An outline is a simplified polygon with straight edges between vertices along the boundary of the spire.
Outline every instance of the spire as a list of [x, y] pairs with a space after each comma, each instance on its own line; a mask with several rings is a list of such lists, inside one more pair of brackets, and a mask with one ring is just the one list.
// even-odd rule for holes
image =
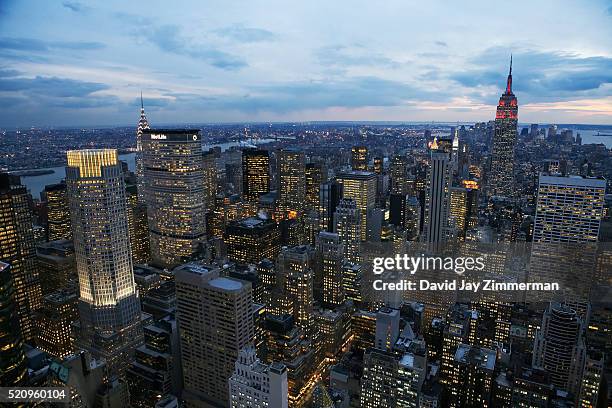
[[510, 65], [509, 74], [507, 79], [507, 83], [506, 94], [511, 94], [512, 92], [512, 55], [511, 53]]
[[144, 129], [148, 129], [150, 128], [148, 122], [146, 115], [145, 115], [142, 91], [141, 92], [141, 112], [140, 119], [138, 123], [137, 132], [138, 135], [141, 135]]

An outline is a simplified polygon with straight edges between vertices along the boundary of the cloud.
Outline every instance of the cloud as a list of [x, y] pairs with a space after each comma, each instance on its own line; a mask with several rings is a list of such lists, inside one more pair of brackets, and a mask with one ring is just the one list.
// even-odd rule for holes
[[23, 51], [46, 52], [59, 49], [70, 50], [97, 50], [105, 47], [105, 45], [99, 42], [67, 41], [45, 41], [37, 39], [29, 38], [1, 37], [0, 40], [0, 49], [5, 50]]
[[71, 97], [84, 97], [98, 91], [109, 89], [109, 86], [101, 83], [87, 82], [70, 79], [53, 77], [44, 77], [39, 76], [32, 78], [12, 78], [8, 79], [0, 78], [0, 92], [20, 92], [32, 97], [54, 97], [58, 98]]
[[435, 41], [434, 44], [442, 47], [448, 47], [448, 44], [446, 42], [442, 41]]
[[167, 95], [176, 98], [176, 103], [194, 105], [204, 109], [233, 110], [250, 113], [257, 112], [269, 112], [284, 113], [309, 109], [324, 109], [336, 107], [349, 108], [354, 108], [374, 106], [379, 107], [395, 106], [413, 103], [423, 98], [444, 99], [443, 95], [420, 89], [402, 82], [387, 80], [375, 77], [356, 77], [340, 80], [312, 81], [292, 82], [250, 87], [244, 93], [237, 95], [215, 96], [203, 96], [192, 94], [175, 94]]
[[20, 75], [20, 72], [16, 70], [10, 69], [0, 68], [0, 78], [4, 78], [15, 77]]
[[62, 3], [64, 7], [76, 13], [80, 13], [88, 11], [91, 8], [79, 2], [75, 1], [66, 1]]
[[[527, 101], [540, 100], [545, 100], [549, 101], [574, 99], [578, 96], [590, 96], [606, 92], [605, 88], [608, 84], [612, 84], [612, 58], [600, 56], [585, 57], [561, 52], [551, 52], [528, 50], [520, 50], [513, 53], [513, 88], [517, 94], [523, 94]], [[488, 49], [468, 62], [475, 68], [449, 74], [449, 78], [466, 87], [474, 88], [483, 87], [493, 87], [500, 89], [504, 86], [508, 70], [509, 49], [498, 47]]]
[[244, 43], [251, 43], [271, 41], [275, 40], [278, 37], [272, 32], [264, 29], [247, 27], [241, 24], [236, 24], [234, 25], [214, 30], [214, 33], [221, 37], [228, 38], [232, 40]]
[[187, 56], [205, 61], [211, 65], [224, 70], [236, 70], [247, 66], [247, 63], [241, 58], [204, 44], [194, 44], [191, 40], [181, 35], [179, 26], [170, 24], [157, 27], [152, 26], [142, 30], [142, 35], [149, 41], [154, 44], [163, 51], [179, 55]]
[[198, 43], [192, 38], [183, 35], [180, 25], [171, 24], [159, 25], [147, 18], [135, 15], [123, 13], [115, 13], [115, 17], [129, 25], [137, 27], [131, 34], [137, 38], [142, 39], [154, 45], [162, 51], [176, 55], [185, 56], [201, 60], [217, 68], [230, 71], [237, 70], [248, 66], [247, 62], [241, 57], [231, 54], [205, 43]]
[[349, 46], [345, 45], [334, 45], [322, 47], [315, 51], [315, 55], [321, 64], [328, 66], [381, 66], [391, 68], [398, 68], [401, 64], [382, 54], [374, 52], [370, 52], [367, 48], [359, 44], [354, 44]]

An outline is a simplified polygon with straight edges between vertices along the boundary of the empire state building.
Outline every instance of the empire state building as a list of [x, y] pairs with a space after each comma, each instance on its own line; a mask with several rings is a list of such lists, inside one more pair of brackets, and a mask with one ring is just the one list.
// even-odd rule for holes
[[517, 98], [512, 91], [512, 59], [511, 57], [509, 76], [508, 74], [506, 90], [500, 98], [496, 113], [495, 126], [495, 131], [493, 139], [491, 170], [489, 180], [489, 191], [490, 195], [497, 196], [512, 197], [514, 189], [514, 173], [515, 147], [517, 136], [518, 108]]

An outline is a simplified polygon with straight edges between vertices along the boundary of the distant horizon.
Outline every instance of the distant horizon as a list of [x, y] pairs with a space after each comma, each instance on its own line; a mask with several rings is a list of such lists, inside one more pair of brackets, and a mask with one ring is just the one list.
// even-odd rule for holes
[[[304, 125], [309, 124], [338, 124], [383, 125], [387, 124], [392, 125], [440, 125], [452, 127], [454, 125], [471, 125], [477, 123], [483, 123], [494, 122], [494, 118], [489, 121], [445, 121], [441, 120], [431, 121], [399, 121], [377, 120], [321, 120], [299, 121], [265, 121], [201, 122], [161, 122], [157, 123], [150, 121], [151, 127], [155, 129], [168, 126], [177, 128], [195, 126], [226, 126], [249, 125], [273, 125], [296, 124]], [[137, 128], [137, 122], [134, 124], [121, 123], [113, 124], [102, 124], [81, 126], [77, 125], [46, 125], [40, 126], [34, 125], [3, 127], [0, 124], [0, 130], [11, 131], [33, 129], [88, 129]], [[527, 127], [533, 124], [541, 126], [547, 126], [554, 125], [560, 128], [574, 126], [600, 128], [604, 129], [608, 128], [612, 129], [612, 124], [580, 123], [529, 122], [519, 122], [518, 127]]]

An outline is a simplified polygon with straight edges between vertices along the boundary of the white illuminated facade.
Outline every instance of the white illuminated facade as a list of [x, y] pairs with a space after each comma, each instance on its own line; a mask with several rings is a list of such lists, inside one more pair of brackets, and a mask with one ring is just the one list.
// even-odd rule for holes
[[288, 408], [288, 393], [287, 368], [283, 364], [275, 363], [268, 365], [261, 363], [256, 356], [255, 347], [249, 346], [242, 349], [235, 364], [235, 370], [229, 381], [230, 403], [230, 408]]
[[112, 371], [122, 371], [125, 362], [142, 339], [140, 323], [140, 305], [134, 279], [129, 238], [126, 195], [121, 164], [115, 149], [67, 151], [68, 165], [66, 169], [66, 178], [80, 291], [79, 308], [80, 322], [77, 326], [77, 347], [90, 351], [96, 358], [104, 358]]

